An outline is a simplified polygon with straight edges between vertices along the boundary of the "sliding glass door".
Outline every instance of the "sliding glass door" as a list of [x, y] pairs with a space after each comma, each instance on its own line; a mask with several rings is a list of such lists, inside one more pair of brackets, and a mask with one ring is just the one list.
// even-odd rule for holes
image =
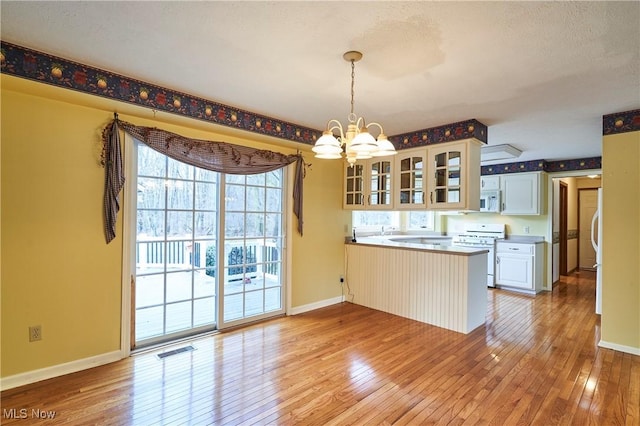
[[226, 175], [197, 168], [169, 158], [140, 143], [136, 143], [135, 155], [137, 159], [136, 181], [129, 185], [137, 191], [134, 288], [132, 292], [133, 320], [135, 347], [140, 347], [284, 312], [282, 286], [283, 208], [284, 170], [257, 175], [241, 176]]

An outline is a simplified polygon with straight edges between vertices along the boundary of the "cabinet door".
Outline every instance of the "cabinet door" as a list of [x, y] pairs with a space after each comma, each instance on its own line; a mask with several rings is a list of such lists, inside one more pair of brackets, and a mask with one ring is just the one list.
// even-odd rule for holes
[[490, 190], [499, 190], [500, 188], [500, 177], [496, 175], [497, 176], [482, 176], [481, 179], [481, 188], [480, 186], [481, 191]]
[[365, 187], [364, 182], [364, 175], [365, 169], [363, 163], [357, 163], [352, 166], [347, 165], [345, 166], [344, 181], [344, 191], [343, 208], [345, 209], [360, 210], [364, 208], [364, 204], [365, 196], [364, 191]]
[[514, 255], [503, 253], [497, 253], [496, 258], [496, 284], [503, 285], [531, 290], [533, 289], [533, 256], [519, 255]]
[[405, 153], [397, 154], [396, 165], [396, 172], [395, 207], [398, 209], [405, 209], [426, 208], [426, 201], [424, 183], [424, 167], [425, 163], [426, 149]]
[[540, 206], [539, 181], [540, 177], [538, 173], [514, 173], [516, 174], [502, 175], [500, 181], [503, 199], [502, 214], [526, 215], [535, 214], [540, 214]]
[[366, 162], [367, 171], [365, 177], [369, 183], [367, 198], [367, 208], [376, 209], [390, 209], [393, 203], [392, 196], [392, 182], [393, 162], [391, 158], [387, 157], [375, 158], [371, 159]]
[[429, 207], [436, 209], [439, 208], [464, 208], [464, 202], [465, 198], [463, 182], [464, 176], [464, 167], [466, 160], [464, 157], [465, 149], [465, 144], [452, 144], [447, 146], [430, 148], [428, 154], [430, 162], [433, 166], [433, 176], [430, 184]]

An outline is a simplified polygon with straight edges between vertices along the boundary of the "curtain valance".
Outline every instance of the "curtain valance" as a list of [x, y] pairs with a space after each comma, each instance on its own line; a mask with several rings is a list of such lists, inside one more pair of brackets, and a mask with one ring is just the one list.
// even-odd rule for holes
[[298, 232], [303, 235], [303, 217], [302, 210], [303, 196], [304, 160], [300, 153], [288, 155], [272, 151], [259, 149], [223, 142], [192, 139], [167, 131], [155, 128], [138, 126], [120, 120], [116, 117], [103, 131], [103, 164], [105, 168], [104, 213], [104, 226], [107, 243], [114, 239], [117, 213], [120, 207], [119, 194], [125, 182], [120, 139], [120, 129], [153, 149], [174, 159], [194, 166], [213, 171], [231, 174], [259, 174], [279, 169], [295, 162], [296, 166], [293, 193], [293, 211], [298, 220]]

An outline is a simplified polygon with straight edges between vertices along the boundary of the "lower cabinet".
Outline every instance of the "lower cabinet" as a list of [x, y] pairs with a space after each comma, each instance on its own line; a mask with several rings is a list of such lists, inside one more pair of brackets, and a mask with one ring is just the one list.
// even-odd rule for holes
[[533, 294], [540, 292], [542, 289], [543, 267], [543, 243], [527, 243], [497, 242], [496, 249], [496, 266], [495, 273], [497, 286], [508, 288]]

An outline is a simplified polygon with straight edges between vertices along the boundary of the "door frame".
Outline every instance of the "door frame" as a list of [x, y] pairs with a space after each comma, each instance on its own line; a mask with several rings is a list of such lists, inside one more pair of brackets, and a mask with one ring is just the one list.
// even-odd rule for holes
[[[584, 192], [593, 191], [597, 192], [598, 188], [578, 188], [577, 217], [578, 240], [577, 249], [577, 269], [580, 270], [580, 237], [581, 223], [580, 218], [581, 196]], [[596, 270], [594, 269], [584, 269], [587, 270]]]
[[[121, 323], [120, 354], [123, 359], [132, 355], [132, 346], [135, 342], [133, 325], [134, 321], [133, 287], [135, 260], [135, 246], [136, 234], [134, 210], [128, 207], [137, 205], [137, 191], [132, 186], [133, 179], [127, 179], [121, 193], [121, 210], [122, 218], [121, 222], [122, 242], [121, 309]], [[288, 249], [292, 247], [294, 218], [289, 200], [293, 195], [294, 179], [295, 174], [289, 169], [294, 166], [290, 164], [284, 172], [286, 185], [284, 191], [282, 214], [285, 222], [283, 229], [285, 233], [283, 241], [283, 277], [281, 277], [284, 294], [284, 315], [291, 315], [292, 309], [292, 251]], [[137, 176], [137, 149], [135, 140], [125, 132], [122, 139], [123, 165], [125, 176]], [[220, 315], [220, 308], [216, 315]]]
[[[567, 171], [557, 172], [551, 172], [547, 173], [547, 190], [546, 194], [548, 210], [547, 231], [546, 240], [552, 244], [554, 240], [554, 222], [553, 213], [556, 206], [554, 200], [554, 179], [558, 178], [573, 177], [584, 177], [595, 174], [602, 175], [602, 169], [586, 169], [584, 170]], [[542, 289], [551, 291], [553, 283], [553, 268], [554, 262], [552, 249], [546, 251], [546, 265], [552, 265], [546, 268], [547, 279]]]
[[568, 186], [565, 182], [559, 181], [559, 256], [559, 276], [566, 276], [568, 272], [567, 267], [568, 226]]

